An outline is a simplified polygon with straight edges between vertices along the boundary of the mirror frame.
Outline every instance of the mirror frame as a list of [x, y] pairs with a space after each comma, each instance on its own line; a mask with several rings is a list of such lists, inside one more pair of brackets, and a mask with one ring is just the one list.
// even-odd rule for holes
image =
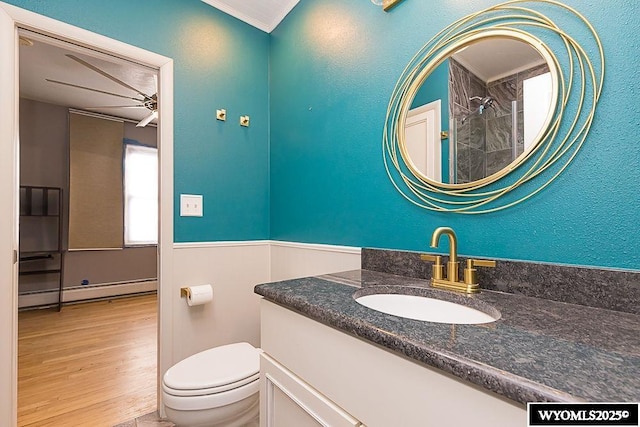
[[[543, 136], [549, 128], [557, 106], [559, 90], [557, 64], [547, 46], [535, 37], [529, 34], [511, 29], [493, 29], [485, 31], [477, 31], [466, 35], [438, 52], [419, 72], [412, 81], [400, 100], [400, 109], [398, 119], [398, 143], [402, 160], [414, 176], [420, 180], [442, 188], [459, 189], [487, 185], [501, 178], [515, 169], [529, 157], [537, 148]], [[405, 133], [408, 114], [416, 95], [433, 71], [447, 59], [452, 57], [455, 52], [477, 42], [484, 41], [493, 38], [507, 38], [517, 40], [527, 44], [535, 49], [548, 65], [552, 80], [552, 98], [549, 106], [549, 110], [542, 127], [528, 150], [524, 152], [502, 169], [482, 179], [466, 183], [447, 183], [431, 180], [415, 165], [408, 152]], [[451, 131], [448, 138], [452, 138]]]
[[[389, 101], [383, 135], [383, 160], [387, 174], [396, 190], [408, 201], [419, 207], [433, 211], [466, 214], [478, 214], [494, 212], [519, 204], [539, 193], [558, 177], [574, 159], [585, 140], [593, 120], [603, 86], [605, 65], [603, 48], [596, 31], [586, 18], [574, 9], [555, 0], [510, 0], [459, 19], [440, 31], [415, 54], [400, 76]], [[424, 177], [408, 159], [404, 141], [404, 127], [407, 113], [419, 87], [437, 65], [455, 50], [476, 40], [503, 33], [524, 40], [539, 51], [549, 64], [556, 87], [556, 101], [546, 127], [540, 134], [537, 143], [517, 162], [513, 162], [507, 168], [484, 179], [466, 184], [439, 183]], [[557, 17], [566, 22], [568, 28], [581, 31], [581, 43], [556, 24]], [[546, 40], [560, 46], [554, 50], [547, 47]], [[541, 6], [539, 11], [533, 6]]]

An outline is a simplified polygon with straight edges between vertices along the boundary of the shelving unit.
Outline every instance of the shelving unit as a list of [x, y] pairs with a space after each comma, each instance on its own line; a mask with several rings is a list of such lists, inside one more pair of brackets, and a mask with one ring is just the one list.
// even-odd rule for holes
[[[63, 239], [63, 193], [61, 188], [57, 187], [35, 186], [20, 186], [20, 218], [19, 297], [31, 297], [44, 294], [50, 294], [54, 289], [57, 293], [57, 302], [44, 299], [35, 299], [35, 304], [19, 304], [20, 308], [39, 306], [57, 306], [58, 311], [61, 310], [63, 299], [64, 258]], [[42, 281], [26, 280], [28, 276], [35, 277], [43, 277]], [[53, 281], [50, 276], [56, 276]], [[53, 282], [55, 287], [49, 285]]]

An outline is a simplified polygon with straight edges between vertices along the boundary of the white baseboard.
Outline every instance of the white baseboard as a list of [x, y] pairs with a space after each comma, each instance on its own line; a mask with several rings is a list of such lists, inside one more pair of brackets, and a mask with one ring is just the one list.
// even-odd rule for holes
[[[65, 288], [63, 292], [63, 302], [66, 303], [134, 294], [157, 291], [157, 279], [132, 282], [75, 287], [71, 288]], [[22, 308], [49, 305], [58, 303], [58, 290], [20, 295], [18, 299], [18, 307]]]

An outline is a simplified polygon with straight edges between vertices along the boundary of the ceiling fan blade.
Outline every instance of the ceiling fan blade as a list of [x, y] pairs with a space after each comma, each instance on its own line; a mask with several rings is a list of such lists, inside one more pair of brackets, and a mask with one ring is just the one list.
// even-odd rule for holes
[[152, 120], [158, 117], [158, 113], [157, 110], [156, 110], [139, 122], [136, 126], [137, 127], [144, 127], [149, 124]]
[[131, 86], [106, 72], [95, 66], [75, 56], [70, 54], [66, 54], [66, 56], [75, 61], [94, 71], [115, 82], [123, 86], [136, 92], [146, 98], [150, 98], [150, 96]]
[[118, 94], [97, 89], [87, 87], [70, 83], [49, 79], [44, 79], [49, 82], [68, 86], [81, 89], [87, 90], [117, 97], [134, 100], [140, 102], [144, 102], [144, 99], [141, 99], [129, 96], [123, 95]]
[[146, 108], [146, 106], [141, 104], [139, 105], [129, 105], [109, 106], [101, 106], [89, 107], [85, 107], [82, 109], [89, 110], [105, 109], [114, 108]]

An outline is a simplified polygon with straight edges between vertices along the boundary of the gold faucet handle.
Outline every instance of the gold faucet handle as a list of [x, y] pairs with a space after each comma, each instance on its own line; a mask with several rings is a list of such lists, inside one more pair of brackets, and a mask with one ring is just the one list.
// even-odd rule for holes
[[488, 267], [496, 267], [496, 261], [492, 260], [468, 259], [467, 262], [469, 267], [469, 262], [471, 267], [475, 266]]
[[470, 285], [478, 285], [477, 274], [477, 270], [473, 267], [477, 266], [486, 267], [496, 267], [496, 261], [492, 260], [467, 259], [467, 265], [464, 271], [464, 283]]
[[421, 260], [426, 261], [434, 262], [437, 264], [441, 264], [441, 263], [442, 256], [440, 255], [421, 254], [420, 256]]
[[432, 278], [440, 280], [443, 279], [444, 273], [444, 266], [442, 263], [442, 256], [438, 255], [421, 254], [420, 256], [421, 260], [425, 261], [429, 261], [434, 263], [432, 267]]

